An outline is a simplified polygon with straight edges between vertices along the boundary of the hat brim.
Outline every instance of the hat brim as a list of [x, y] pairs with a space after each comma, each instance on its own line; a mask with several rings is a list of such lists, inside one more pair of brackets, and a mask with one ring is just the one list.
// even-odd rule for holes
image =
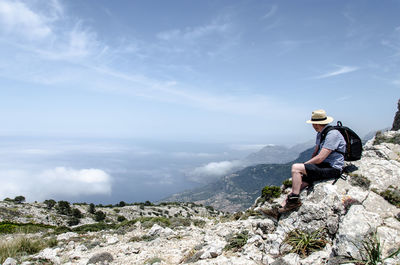
[[328, 124], [330, 123], [334, 120], [333, 117], [327, 116], [328, 117], [324, 120], [320, 121], [314, 121], [310, 120], [306, 121], [306, 123], [313, 124]]

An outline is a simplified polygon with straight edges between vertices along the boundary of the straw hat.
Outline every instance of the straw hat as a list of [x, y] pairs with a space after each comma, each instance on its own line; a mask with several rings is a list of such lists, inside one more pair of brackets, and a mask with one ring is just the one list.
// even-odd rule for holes
[[331, 117], [326, 115], [326, 114], [325, 110], [321, 110], [323, 109], [319, 110], [316, 110], [312, 112], [311, 120], [306, 121], [307, 123], [316, 124], [327, 124], [333, 121], [334, 119]]

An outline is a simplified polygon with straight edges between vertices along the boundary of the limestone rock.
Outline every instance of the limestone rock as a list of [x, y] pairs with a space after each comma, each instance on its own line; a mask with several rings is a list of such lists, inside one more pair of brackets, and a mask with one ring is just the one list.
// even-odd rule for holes
[[4, 261], [3, 265], [17, 265], [17, 261], [15, 259], [8, 257], [10, 258], [8, 258]]
[[110, 253], [106, 252], [102, 252], [102, 253], [95, 254], [95, 255], [91, 257], [87, 263], [88, 265], [91, 264], [98, 264], [96, 263], [106, 264], [113, 261], [114, 259], [112, 255]]

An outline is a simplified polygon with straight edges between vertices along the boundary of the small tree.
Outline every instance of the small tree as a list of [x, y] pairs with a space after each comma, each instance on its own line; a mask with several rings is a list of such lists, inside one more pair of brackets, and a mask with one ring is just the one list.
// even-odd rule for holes
[[83, 216], [80, 210], [76, 208], [73, 208], [72, 211], [72, 216], [79, 219], [83, 217]]
[[52, 199], [48, 199], [50, 200], [45, 200], [44, 203], [44, 205], [45, 203], [48, 209], [52, 209], [56, 204], [56, 201]]
[[126, 204], [124, 201], [120, 201], [119, 206], [119, 207], [123, 207], [127, 205]]
[[60, 214], [67, 215], [71, 215], [71, 211], [70, 204], [68, 201], [59, 201], [56, 207], [58, 213]]
[[265, 186], [262, 191], [261, 196], [261, 197], [267, 201], [271, 201], [274, 199], [272, 198], [277, 198], [281, 195], [281, 191], [280, 187], [274, 186]]
[[25, 202], [25, 197], [23, 196], [16, 196], [14, 199], [15, 202], [17, 203], [21, 203]]
[[88, 211], [90, 212], [88, 213], [95, 214], [95, 205], [92, 203], [90, 203]]
[[106, 214], [104, 212], [100, 211], [96, 211], [95, 214], [95, 221], [99, 222], [104, 220], [106, 216]]
[[70, 226], [74, 226], [79, 224], [80, 222], [79, 218], [73, 217], [71, 217], [68, 221], [68, 225]]

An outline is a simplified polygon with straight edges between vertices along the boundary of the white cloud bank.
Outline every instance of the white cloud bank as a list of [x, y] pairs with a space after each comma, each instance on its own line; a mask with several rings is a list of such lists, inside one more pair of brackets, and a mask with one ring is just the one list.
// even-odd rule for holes
[[207, 183], [213, 180], [226, 175], [236, 170], [238, 170], [244, 166], [243, 162], [239, 160], [233, 160], [235, 161], [230, 161], [212, 162], [200, 167], [195, 168], [194, 170], [187, 174], [190, 180], [200, 183]]
[[111, 195], [111, 176], [104, 171], [99, 169], [82, 169], [78, 170], [70, 168], [60, 167], [55, 168], [46, 170], [36, 173], [29, 172], [25, 170], [4, 170], [0, 171], [0, 180], [2, 184], [0, 187], [0, 199], [7, 197], [12, 198], [19, 195], [23, 195], [30, 201], [36, 200], [41, 201], [54, 197], [61, 198], [64, 196], [71, 196], [75, 197], [85, 195]]

